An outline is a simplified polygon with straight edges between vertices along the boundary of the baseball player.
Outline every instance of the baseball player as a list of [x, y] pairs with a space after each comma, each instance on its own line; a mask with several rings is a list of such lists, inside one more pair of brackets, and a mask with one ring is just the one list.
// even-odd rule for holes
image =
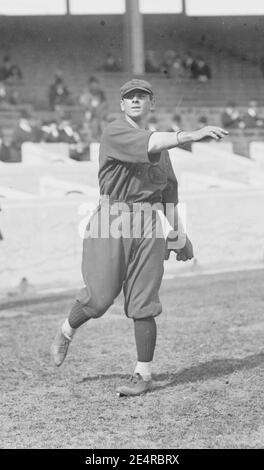
[[209, 126], [190, 132], [179, 130], [175, 132], [154, 132], [146, 129], [149, 114], [155, 107], [155, 98], [153, 88], [149, 82], [139, 79], [131, 79], [120, 88], [120, 105], [124, 116], [112, 122], [106, 127], [102, 136], [99, 155], [99, 171], [100, 201], [88, 223], [83, 244], [82, 271], [85, 286], [78, 294], [67, 319], [59, 328], [52, 345], [51, 351], [55, 365], [60, 366], [65, 358], [70, 344], [77, 329], [88, 320], [100, 317], [108, 310], [123, 287], [124, 299], [124, 310], [127, 317], [133, 319], [137, 356], [137, 362], [133, 374], [127, 382], [119, 386], [116, 393], [120, 396], [139, 395], [150, 390], [152, 386], [151, 369], [156, 342], [157, 329], [155, 318], [163, 311], [158, 294], [162, 279], [164, 259], [168, 259], [170, 252], [175, 251], [177, 260], [187, 261], [193, 258], [193, 247], [183, 228], [178, 213], [178, 185], [169, 157], [168, 150], [181, 144], [209, 138], [219, 140], [228, 133], [223, 129], [215, 126]]

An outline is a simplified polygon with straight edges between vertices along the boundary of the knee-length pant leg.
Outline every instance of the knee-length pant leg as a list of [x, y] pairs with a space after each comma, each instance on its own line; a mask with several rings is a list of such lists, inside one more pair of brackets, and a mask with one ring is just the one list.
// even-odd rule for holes
[[157, 237], [155, 229], [156, 225], [154, 223], [152, 237], [142, 237], [139, 239], [134, 239], [130, 252], [130, 256], [124, 284], [125, 308], [125, 312], [128, 317], [136, 319], [159, 315], [162, 311], [162, 306], [159, 297], [159, 291], [164, 271], [165, 239], [162, 237]]
[[92, 217], [87, 227], [86, 233], [88, 232], [91, 234], [83, 241], [82, 272], [85, 287], [79, 291], [77, 298], [89, 318], [96, 318], [102, 316], [112, 304], [122, 288], [124, 278], [126, 270], [126, 255], [124, 245], [121, 237], [117, 238], [110, 236], [102, 237], [100, 231], [100, 209]]

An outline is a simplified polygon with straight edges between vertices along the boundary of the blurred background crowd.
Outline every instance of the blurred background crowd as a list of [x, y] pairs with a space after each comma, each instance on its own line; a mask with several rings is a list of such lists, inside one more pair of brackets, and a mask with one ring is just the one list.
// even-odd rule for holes
[[[41, 37], [36, 51], [26, 43], [21, 53], [13, 46], [4, 43], [0, 49], [0, 110], [0, 160], [4, 162], [21, 162], [21, 147], [24, 142], [41, 143], [65, 143], [69, 145], [70, 157], [78, 161], [89, 160], [91, 143], [99, 141], [104, 128], [107, 124], [120, 115], [118, 107], [118, 92], [120, 84], [128, 78], [124, 70], [124, 64], [116, 43], [109, 42], [109, 51], [105, 54], [105, 46], [98, 45], [99, 59], [92, 61], [91, 56], [84, 60], [84, 43], [72, 40], [72, 48], [67, 62], [60, 58], [60, 54], [65, 52], [64, 47], [53, 41], [55, 48], [52, 59], [44, 50], [41, 58]], [[209, 124], [221, 125], [235, 135], [240, 141], [252, 131], [261, 132], [264, 128], [264, 117], [262, 109], [262, 97], [259, 92], [264, 74], [264, 58], [259, 54], [255, 56], [244, 55], [236, 50], [237, 44], [219, 48], [216, 41], [209, 41], [204, 33], [190, 33], [197, 41], [193, 49], [187, 48], [192, 42], [183, 38], [179, 47], [175, 47], [174, 31], [168, 33], [167, 43], [171, 46], [162, 50], [154, 45], [146, 48], [144, 61], [145, 75], [155, 86], [158, 97], [157, 110], [150, 116], [148, 126], [152, 131], [197, 128]], [[29, 26], [24, 24], [22, 34], [27, 39]], [[247, 151], [240, 147], [239, 155], [249, 156]], [[54, 36], [53, 26], [48, 26]], [[191, 150], [191, 146], [184, 146], [186, 150]], [[95, 43], [90, 48], [95, 51]], [[85, 47], [89, 47], [89, 40]]]

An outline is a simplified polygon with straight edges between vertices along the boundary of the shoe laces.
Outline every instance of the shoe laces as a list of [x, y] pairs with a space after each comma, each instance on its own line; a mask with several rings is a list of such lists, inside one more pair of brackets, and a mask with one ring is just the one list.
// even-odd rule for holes
[[132, 383], [136, 383], [140, 380], [142, 380], [142, 378], [140, 374], [138, 373], [135, 374], [130, 377], [130, 382]]

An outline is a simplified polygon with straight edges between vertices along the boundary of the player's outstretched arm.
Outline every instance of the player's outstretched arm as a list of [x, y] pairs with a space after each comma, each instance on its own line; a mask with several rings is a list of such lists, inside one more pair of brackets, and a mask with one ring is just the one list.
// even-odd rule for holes
[[149, 138], [148, 149], [148, 153], [153, 154], [160, 152], [166, 149], [170, 149], [178, 146], [178, 145], [190, 142], [194, 142], [201, 141], [205, 139], [210, 139], [219, 140], [226, 136], [229, 133], [226, 130], [216, 126], [206, 126], [202, 128], [194, 131], [188, 131], [164, 132], [153, 132]]

